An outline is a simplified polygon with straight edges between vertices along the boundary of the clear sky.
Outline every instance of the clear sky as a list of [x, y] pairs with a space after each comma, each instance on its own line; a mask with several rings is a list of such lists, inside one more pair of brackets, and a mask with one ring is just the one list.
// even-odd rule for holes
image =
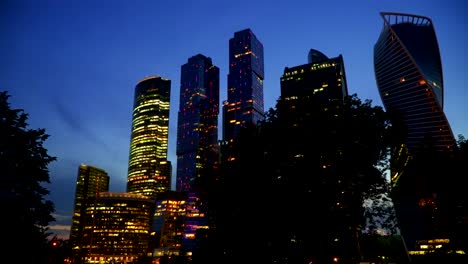
[[264, 83], [265, 110], [274, 107], [280, 93], [280, 78], [286, 66], [295, 66], [307, 63], [308, 49], [317, 49], [329, 57], [343, 55], [350, 94], [356, 93], [362, 100], [369, 99], [376, 105], [382, 105], [376, 85], [373, 67], [373, 47], [383, 26], [379, 12], [401, 12], [431, 17], [433, 21], [440, 48], [444, 77], [445, 111], [455, 136], [461, 134], [468, 138], [467, 27], [467, 3], [463, 0], [391, 0], [279, 1], [269, 0], [261, 1], [183, 0], [179, 1], [107, 0], [0, 0], [0, 90], [9, 91], [11, 107], [24, 109], [29, 115], [30, 128], [45, 128], [50, 137], [44, 145], [57, 160], [50, 165], [51, 184], [46, 185], [51, 192], [50, 198], [56, 205], [56, 221], [53, 228], [59, 234], [70, 225], [78, 166], [82, 163], [99, 167], [107, 171], [111, 178], [110, 191], [125, 192], [134, 88], [137, 82], [146, 76], [159, 75], [172, 81], [169, 146], [168, 157], [176, 170], [175, 144], [181, 66], [190, 57], [199, 53], [212, 58], [214, 64], [220, 68], [220, 101], [226, 100], [228, 64], [228, 42], [235, 32], [249, 27], [264, 45], [265, 78]]

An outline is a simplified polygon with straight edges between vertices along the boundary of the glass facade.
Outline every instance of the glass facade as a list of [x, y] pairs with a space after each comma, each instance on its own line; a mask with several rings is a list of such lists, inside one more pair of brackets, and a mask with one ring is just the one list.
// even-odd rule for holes
[[104, 192], [98, 194], [95, 205], [88, 207], [86, 211], [86, 223], [83, 234], [83, 242], [82, 246], [85, 253], [85, 263], [134, 263], [139, 258], [146, 256], [150, 253], [149, 244], [150, 233], [152, 217], [154, 212], [154, 200], [139, 194]]
[[186, 212], [186, 197], [185, 193], [170, 191], [158, 196], [159, 197], [156, 203], [152, 229], [154, 233], [155, 247], [153, 253], [153, 257], [156, 258], [166, 255], [180, 255], [181, 251], [184, 227]]
[[211, 172], [218, 162], [218, 127], [219, 105], [219, 68], [213, 65], [211, 58], [199, 54], [188, 59], [188, 62], [181, 67], [180, 108], [178, 115], [177, 152], [177, 172], [176, 191], [187, 193], [185, 227], [182, 245], [185, 251], [191, 252], [194, 246], [195, 231], [200, 227], [206, 228], [206, 203], [200, 200], [199, 193], [201, 186], [196, 186], [202, 177], [210, 177]]
[[248, 126], [252, 124], [255, 125], [264, 119], [264, 106], [263, 91], [264, 69], [263, 44], [257, 38], [253, 32], [249, 29], [245, 29], [234, 33], [234, 37], [229, 40], [229, 66], [228, 83], [227, 100], [223, 104], [223, 140], [230, 142], [238, 136], [241, 127]]
[[[447, 233], [440, 231], [445, 228], [446, 212], [447, 206], [443, 205], [445, 192], [440, 186], [447, 184], [435, 179], [443, 175], [435, 175], [426, 169], [432, 165], [430, 155], [420, 154], [419, 150], [430, 145], [432, 150], [441, 154], [445, 151], [451, 151], [455, 145], [455, 139], [447, 119], [443, 111], [443, 79], [441, 61], [437, 40], [433, 24], [430, 18], [416, 15], [396, 13], [381, 13], [384, 22], [382, 31], [374, 47], [374, 67], [376, 80], [380, 95], [386, 110], [396, 124], [401, 123], [405, 130], [399, 146], [395, 146], [391, 158], [391, 169], [392, 199], [394, 203], [400, 229], [406, 245], [410, 252], [418, 249], [418, 240], [446, 238]], [[437, 172], [436, 166], [433, 172]]]
[[443, 81], [441, 61], [437, 39], [431, 19], [426, 17], [414, 15], [394, 13], [380, 13], [385, 23], [382, 31], [374, 47], [374, 65], [376, 81], [382, 101], [387, 111], [402, 118], [407, 131], [406, 145], [410, 151], [421, 145], [424, 139], [430, 139], [439, 150], [451, 149], [455, 144], [455, 139], [447, 119], [443, 111]]
[[201, 54], [188, 58], [188, 62], [181, 67], [181, 78], [177, 133], [177, 169], [176, 190], [183, 192], [192, 191], [194, 182], [206, 169], [212, 167], [217, 161], [218, 127], [219, 105], [219, 68], [213, 65], [211, 59]]
[[170, 98], [171, 81], [167, 79], [157, 76], [153, 76], [144, 79], [137, 84], [135, 89], [129, 160], [127, 186], [127, 192], [132, 193], [142, 194], [154, 199], [157, 194], [170, 190], [171, 176], [171, 165], [167, 160], [168, 141]]
[[73, 250], [74, 257], [76, 258], [76, 263], [80, 263], [81, 255], [82, 252], [80, 250], [82, 243], [84, 226], [86, 225], [85, 218], [84, 218], [87, 207], [95, 205], [97, 195], [101, 192], [105, 192], [109, 191], [109, 176], [105, 171], [99, 168], [85, 164], [81, 164], [78, 169], [75, 197], [74, 212], [72, 219], [72, 222], [70, 236], [70, 244]]

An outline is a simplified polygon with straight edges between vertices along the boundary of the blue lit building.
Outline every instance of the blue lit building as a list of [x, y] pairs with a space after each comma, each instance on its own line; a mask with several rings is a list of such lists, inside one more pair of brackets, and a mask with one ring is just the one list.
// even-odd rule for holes
[[264, 69], [263, 44], [259, 41], [254, 33], [249, 29], [245, 29], [234, 33], [234, 37], [229, 40], [229, 67], [228, 82], [227, 99], [223, 104], [223, 141], [232, 142], [238, 135], [241, 128], [256, 124], [264, 119], [264, 106], [263, 91]]
[[200, 53], [188, 59], [187, 63], [181, 66], [181, 79], [177, 134], [177, 168], [176, 191], [184, 193], [187, 198], [185, 206], [186, 211], [182, 244], [182, 250], [189, 254], [195, 246], [195, 235], [198, 229], [208, 227], [207, 209], [207, 203], [200, 194], [205, 191], [203, 184], [212, 174], [213, 168], [217, 166], [218, 160], [218, 127], [219, 105], [219, 68], [213, 65], [211, 58], [205, 56]]
[[211, 58], [198, 54], [188, 59], [188, 62], [181, 67], [181, 79], [177, 134], [177, 172], [176, 191], [187, 192], [193, 190], [195, 180], [200, 177], [204, 170], [210, 167], [217, 162], [218, 127], [219, 105], [219, 68], [213, 65]]

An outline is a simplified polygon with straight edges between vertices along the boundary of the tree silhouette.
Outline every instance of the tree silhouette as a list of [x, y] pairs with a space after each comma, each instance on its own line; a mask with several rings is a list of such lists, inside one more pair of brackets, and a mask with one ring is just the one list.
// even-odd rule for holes
[[[28, 115], [21, 109], [11, 109], [8, 100], [10, 95], [5, 91], [0, 93], [0, 163], [1, 173], [0, 196], [2, 203], [2, 209], [4, 213], [1, 218], [5, 243], [1, 249], [5, 250], [4, 256], [13, 256], [18, 260], [14, 262], [29, 263], [46, 263], [47, 238], [50, 234], [47, 227], [50, 222], [55, 220], [52, 215], [54, 207], [52, 202], [43, 198], [50, 192], [40, 184], [49, 182], [48, 164], [57, 158], [48, 155], [43, 143], [48, 137], [44, 129], [29, 129], [27, 122]], [[24, 252], [15, 256], [14, 252]]]
[[211, 214], [215, 216], [210, 242], [204, 246], [211, 246], [211, 260], [221, 263], [234, 263], [238, 262], [259, 263], [332, 263], [335, 256], [340, 256], [340, 263], [355, 263], [359, 257], [359, 234], [365, 222], [362, 201], [373, 193], [378, 193], [385, 189], [375, 187], [385, 183], [381, 168], [389, 154], [389, 132], [390, 124], [382, 108], [372, 106], [369, 100], [363, 102], [353, 94], [343, 102], [332, 101], [324, 105], [313, 98], [304, 98], [294, 104], [294, 109], [286, 102], [279, 100], [275, 109], [269, 110], [265, 121], [258, 126], [247, 127], [243, 129], [232, 150], [236, 159], [221, 165], [220, 175], [216, 184], [216, 195], [212, 195], [210, 206]]

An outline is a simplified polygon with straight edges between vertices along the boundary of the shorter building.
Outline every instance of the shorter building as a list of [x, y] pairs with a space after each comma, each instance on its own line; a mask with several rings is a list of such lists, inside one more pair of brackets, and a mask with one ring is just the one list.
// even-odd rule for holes
[[153, 258], [157, 259], [163, 256], [177, 255], [175, 256], [181, 255], [181, 250], [184, 227], [184, 224], [186, 212], [186, 194], [182, 192], [169, 191], [164, 193], [159, 194], [156, 203], [153, 221], [151, 237], [153, 254]]
[[95, 205], [87, 207], [85, 216], [86, 221], [83, 233], [82, 251], [84, 252], [84, 263], [113, 263], [111, 262], [122, 263], [134, 262], [140, 258], [148, 256], [151, 224], [152, 217], [154, 210], [154, 200], [139, 194], [108, 192], [102, 192], [97, 195]]
[[459, 247], [455, 246], [450, 239], [446, 238], [438, 238], [434, 239], [422, 240], [417, 240], [415, 248], [412, 250], [407, 251], [409, 252], [411, 258], [411, 262], [416, 264], [423, 263], [466, 263], [468, 259], [465, 250]]
[[186, 213], [182, 243], [182, 248], [187, 252], [193, 252], [196, 246], [197, 242], [196, 237], [199, 230], [203, 231], [209, 229], [207, 211], [208, 213], [208, 209], [207, 202], [202, 199], [194, 192], [190, 192], [187, 196], [186, 207]]
[[86, 223], [84, 221], [84, 217], [86, 210], [89, 206], [95, 206], [96, 198], [99, 192], [109, 192], [109, 176], [105, 171], [99, 168], [85, 164], [81, 164], [78, 169], [75, 195], [74, 212], [72, 219], [72, 223], [70, 235], [70, 244], [73, 250], [74, 259], [76, 259], [75, 263], [80, 263], [81, 255], [80, 249], [81, 247], [83, 235], [83, 230]]
[[281, 99], [287, 101], [304, 98], [314, 97], [322, 103], [335, 100], [343, 101], [344, 97], [348, 95], [347, 85], [343, 59], [342, 54], [334, 58], [329, 58], [318, 50], [310, 49], [308, 57], [309, 63], [292, 67], [286, 67], [281, 78]]

